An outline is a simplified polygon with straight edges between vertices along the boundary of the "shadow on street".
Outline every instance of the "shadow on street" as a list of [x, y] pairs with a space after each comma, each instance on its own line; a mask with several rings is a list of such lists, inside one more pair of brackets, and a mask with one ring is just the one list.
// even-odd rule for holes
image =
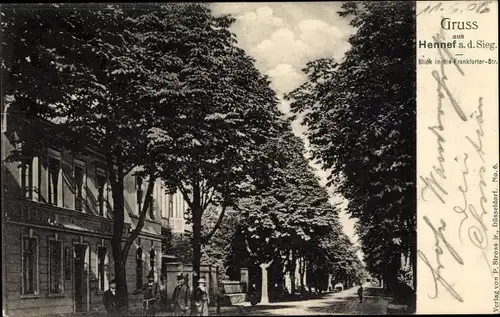
[[411, 314], [407, 307], [402, 306], [394, 308], [392, 297], [388, 296], [382, 288], [366, 286], [364, 293], [364, 297], [361, 304], [357, 295], [357, 287], [356, 287], [336, 293], [327, 293], [315, 299], [274, 303], [268, 305], [246, 306], [234, 306], [229, 310], [221, 312], [219, 315], [229, 316], [230, 315], [256, 316], [289, 315], [337, 315], [341, 314], [354, 315], [372, 315], [401, 314], [406, 315]]

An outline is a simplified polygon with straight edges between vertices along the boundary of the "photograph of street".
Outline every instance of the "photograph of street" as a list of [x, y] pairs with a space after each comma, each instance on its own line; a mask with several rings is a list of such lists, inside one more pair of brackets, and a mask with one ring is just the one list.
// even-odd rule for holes
[[213, 3], [1, 4], [2, 71], [2, 292], [3, 316], [16, 317], [94, 316], [367, 315], [415, 314], [416, 305], [416, 93], [415, 2], [409, 1], [341, 1], [333, 2]]

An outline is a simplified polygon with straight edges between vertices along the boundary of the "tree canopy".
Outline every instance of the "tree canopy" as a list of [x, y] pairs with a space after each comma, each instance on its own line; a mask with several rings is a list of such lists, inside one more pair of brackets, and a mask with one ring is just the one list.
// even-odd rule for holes
[[[337, 207], [330, 203], [327, 191], [319, 185], [319, 181], [304, 155], [304, 143], [288, 129], [282, 132], [277, 144], [282, 159], [274, 174], [272, 184], [265, 193], [240, 199], [237, 209], [239, 209], [237, 225], [233, 232], [233, 237], [230, 248], [226, 249], [226, 259], [225, 263], [227, 267], [255, 267], [261, 265], [272, 265], [273, 272], [282, 272], [282, 268], [294, 275], [298, 263], [307, 263], [309, 271], [316, 272], [312, 275], [339, 273], [338, 277], [344, 279], [350, 277], [354, 280], [362, 267], [350, 240], [344, 234], [339, 220]], [[270, 278], [277, 282], [280, 277], [273, 273]], [[292, 292], [296, 289], [293, 283]]]
[[[206, 5], [175, 7], [187, 18], [178, 20], [147, 18], [144, 28], [150, 30], [148, 36], [171, 49], [176, 62], [162, 68], [169, 69], [175, 74], [175, 89], [159, 87], [155, 95], [161, 98], [158, 102], [161, 109], [156, 117], [157, 122], [150, 137], [150, 144], [157, 157], [157, 166], [161, 176], [172, 187], [180, 190], [189, 207], [188, 219], [193, 225], [193, 265], [195, 272], [199, 274], [202, 245], [208, 242], [223, 221], [226, 209], [236, 204], [239, 198], [262, 190], [266, 185], [275, 162], [270, 151], [262, 151], [263, 147], [273, 143], [267, 141], [276, 138], [281, 121], [275, 93], [270, 87], [270, 81], [257, 70], [252, 59], [241, 49], [236, 46], [235, 36], [228, 29], [234, 19], [228, 16], [214, 17]], [[202, 216], [209, 206], [220, 207], [219, 218], [208, 233], [202, 236]], [[160, 27], [152, 28], [156, 23], [166, 24], [168, 29], [174, 29], [176, 33], [168, 34]], [[197, 284], [197, 274], [192, 283]]]
[[[41, 117], [53, 122], [56, 133], [40, 136], [47, 139], [23, 140], [32, 142], [25, 149], [43, 148], [50, 144], [76, 151], [91, 148], [104, 154], [113, 194], [113, 213], [114, 223], [113, 250], [118, 292], [126, 297], [125, 270], [124, 264], [131, 244], [143, 226], [155, 179], [162, 178], [171, 190], [180, 189], [188, 203], [193, 227], [194, 269], [199, 272], [200, 247], [213, 234], [223, 219], [225, 208], [233, 203], [238, 196], [264, 188], [274, 159], [260, 155], [262, 146], [270, 146], [267, 140], [277, 134], [276, 125], [280, 123], [275, 94], [269, 86], [269, 80], [258, 72], [252, 59], [236, 46], [235, 36], [228, 29], [234, 19], [228, 16], [214, 17], [207, 4], [181, 4], [121, 5], [93, 5], [85, 8], [64, 4], [35, 7], [12, 6], [2, 12], [2, 49], [2, 81], [12, 107], [28, 116]], [[139, 176], [146, 177], [149, 182], [138, 223], [125, 245], [121, 246], [124, 218], [124, 177], [133, 170]], [[201, 215], [209, 205], [222, 206], [220, 219], [207, 236], [201, 237]]]
[[415, 260], [415, 216], [416, 212], [415, 189], [415, 131], [416, 125], [415, 82], [415, 4], [410, 2], [350, 2], [343, 5], [343, 10], [340, 15], [351, 19], [351, 25], [358, 29], [349, 39], [350, 47], [342, 60], [320, 59], [308, 63], [304, 70], [308, 77], [308, 81], [286, 96], [291, 102], [292, 111], [303, 116], [303, 122], [308, 128], [306, 133], [310, 143], [313, 156], [325, 169], [332, 170], [329, 180], [348, 201], [347, 211], [358, 220], [357, 229], [369, 267], [381, 274], [379, 264], [388, 253], [393, 258], [398, 258], [402, 252], [410, 251]]

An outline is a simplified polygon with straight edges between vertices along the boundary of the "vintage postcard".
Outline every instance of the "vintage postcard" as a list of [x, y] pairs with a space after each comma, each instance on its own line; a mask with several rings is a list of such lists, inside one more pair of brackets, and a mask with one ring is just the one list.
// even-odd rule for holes
[[130, 316], [238, 316], [327, 315], [498, 314], [499, 294], [498, 149], [498, 1], [324, 1], [320, 2], [89, 3], [0, 4], [1, 64], [2, 314], [9, 317]]
[[461, 1], [425, 2], [417, 2], [417, 145], [417, 207], [417, 239], [418, 243], [417, 282], [417, 313], [498, 313], [499, 302], [498, 162], [499, 158], [498, 139], [498, 3], [493, 1]]

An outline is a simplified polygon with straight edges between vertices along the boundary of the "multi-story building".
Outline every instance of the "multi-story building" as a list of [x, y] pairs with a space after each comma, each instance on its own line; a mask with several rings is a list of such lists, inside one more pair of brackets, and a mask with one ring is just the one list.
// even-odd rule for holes
[[[83, 154], [75, 155], [52, 146], [32, 156], [27, 156], [12, 162], [6, 160], [15, 148], [15, 140], [21, 137], [35, 138], [52, 124], [39, 120], [29, 120], [11, 115], [6, 126], [2, 127], [2, 269], [3, 312], [9, 316], [28, 316], [96, 311], [103, 311], [102, 296], [113, 276], [114, 266], [111, 243], [113, 228], [113, 202], [103, 155], [88, 148]], [[127, 271], [127, 282], [129, 293], [143, 285], [149, 272], [153, 271], [159, 281], [162, 255], [162, 225], [169, 223], [174, 232], [184, 232], [184, 215], [186, 204], [179, 193], [167, 194], [161, 181], [156, 181], [153, 202], [149, 208], [142, 232], [131, 247], [126, 265]], [[142, 206], [147, 182], [131, 171], [125, 178], [124, 186], [125, 206], [125, 238], [137, 223], [139, 211]], [[132, 306], [140, 305], [141, 295], [130, 296]]]

